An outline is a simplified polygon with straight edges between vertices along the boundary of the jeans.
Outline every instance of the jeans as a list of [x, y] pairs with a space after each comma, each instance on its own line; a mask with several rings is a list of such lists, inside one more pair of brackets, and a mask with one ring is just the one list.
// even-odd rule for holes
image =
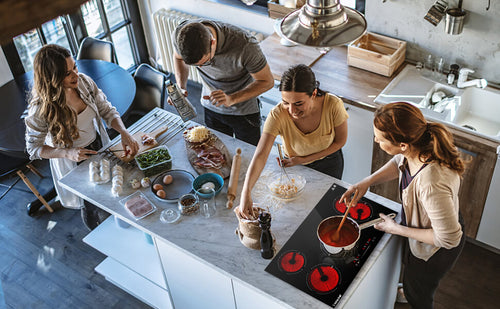
[[250, 144], [257, 145], [261, 135], [260, 131], [261, 121], [260, 112], [247, 115], [226, 115], [217, 113], [205, 108], [205, 123], [208, 127], [216, 130], [230, 136], [234, 136], [237, 138]]
[[342, 177], [344, 166], [344, 161], [343, 154], [340, 148], [338, 151], [325, 157], [322, 159], [313, 162], [309, 164], [305, 165], [306, 166], [328, 175], [336, 178], [340, 180]]

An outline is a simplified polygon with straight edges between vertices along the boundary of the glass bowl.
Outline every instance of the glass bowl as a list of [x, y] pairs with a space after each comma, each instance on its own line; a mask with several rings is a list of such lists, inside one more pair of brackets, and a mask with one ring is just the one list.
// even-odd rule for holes
[[273, 181], [269, 182], [267, 186], [272, 195], [278, 199], [290, 201], [298, 197], [302, 193], [304, 189], [306, 184], [306, 180], [301, 176], [297, 174], [288, 174], [291, 180], [291, 184], [285, 174], [281, 177], [280, 173], [277, 173], [272, 176]]

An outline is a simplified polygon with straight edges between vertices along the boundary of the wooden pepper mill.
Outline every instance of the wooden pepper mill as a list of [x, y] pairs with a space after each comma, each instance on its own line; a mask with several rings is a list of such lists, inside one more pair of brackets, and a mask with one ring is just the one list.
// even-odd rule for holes
[[273, 241], [270, 229], [271, 223], [271, 215], [266, 212], [262, 212], [258, 218], [259, 224], [262, 230], [260, 242], [261, 246], [261, 256], [265, 259], [271, 259], [274, 255], [274, 250]]

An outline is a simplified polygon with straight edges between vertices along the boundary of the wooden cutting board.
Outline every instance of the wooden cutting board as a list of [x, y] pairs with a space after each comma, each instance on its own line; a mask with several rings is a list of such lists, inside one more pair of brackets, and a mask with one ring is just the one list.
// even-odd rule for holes
[[187, 156], [188, 160], [194, 169], [198, 174], [211, 173], [215, 173], [221, 176], [225, 179], [229, 177], [231, 170], [231, 157], [227, 148], [223, 142], [215, 135], [211, 132], [211, 142], [208, 146], [212, 146], [219, 150], [225, 157], [225, 161], [220, 169], [210, 168], [202, 168], [193, 164], [198, 158], [197, 153], [195, 149], [192, 148], [193, 144], [186, 140], [185, 141]]
[[[153, 131], [148, 133], [140, 131], [133, 134], [132, 137], [138, 142], [139, 146], [138, 154], [158, 146], [158, 141], [157, 143], [156, 138], [168, 130], [168, 126], [163, 126]], [[123, 150], [121, 140], [116, 144], [108, 149], [113, 152], [120, 160], [127, 163], [133, 160], [135, 156], [131, 156], [123, 157], [124, 152], [119, 150]], [[145, 135], [155, 138], [155, 142], [150, 144], [144, 145], [142, 142], [142, 137]]]

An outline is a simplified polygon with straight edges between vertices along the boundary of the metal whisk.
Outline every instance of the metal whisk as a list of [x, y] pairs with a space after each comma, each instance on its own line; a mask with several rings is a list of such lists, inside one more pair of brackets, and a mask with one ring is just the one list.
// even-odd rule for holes
[[282, 149], [281, 151], [281, 146], [280, 144], [276, 144], [278, 152], [279, 158], [279, 163], [281, 170], [280, 179], [280, 183], [282, 183], [282, 179], [284, 174], [288, 180], [289, 183], [292, 183], [292, 181], [287, 172], [285, 168], [282, 163], [283, 158]]

